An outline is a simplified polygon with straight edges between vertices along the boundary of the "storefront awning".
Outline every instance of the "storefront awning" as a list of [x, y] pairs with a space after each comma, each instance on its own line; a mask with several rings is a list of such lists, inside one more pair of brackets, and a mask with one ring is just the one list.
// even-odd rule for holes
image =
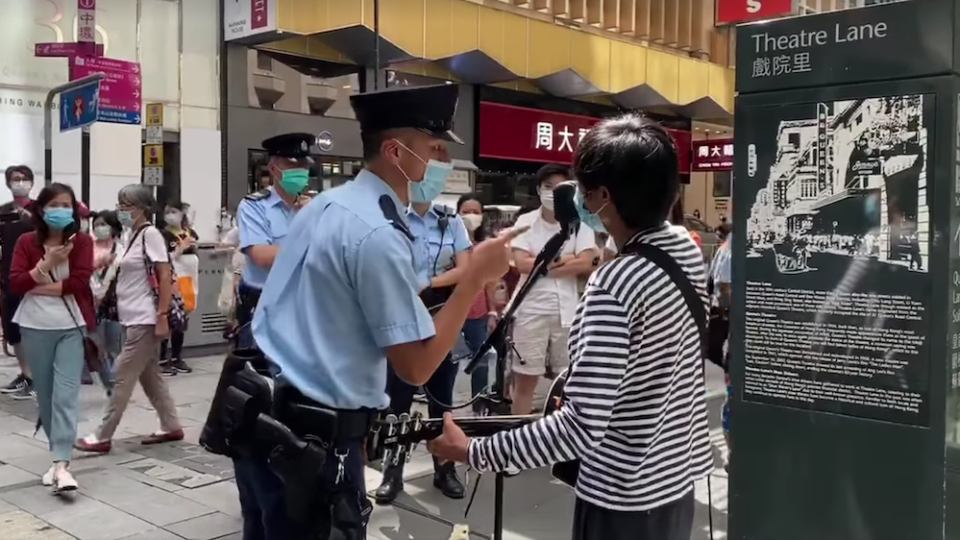
[[382, 66], [421, 59], [440, 64], [460, 80], [472, 84], [491, 84], [521, 79], [530, 80], [545, 93], [566, 98], [606, 95], [622, 106], [631, 108], [670, 107], [686, 117], [728, 121], [734, 106], [734, 70], [716, 64], [544, 21], [464, 0], [380, 1], [379, 38], [374, 32], [373, 0], [276, 0], [277, 31], [284, 36], [301, 36], [284, 40], [284, 49], [306, 49], [315, 41], [359, 65], [373, 65], [374, 43], [378, 38]]

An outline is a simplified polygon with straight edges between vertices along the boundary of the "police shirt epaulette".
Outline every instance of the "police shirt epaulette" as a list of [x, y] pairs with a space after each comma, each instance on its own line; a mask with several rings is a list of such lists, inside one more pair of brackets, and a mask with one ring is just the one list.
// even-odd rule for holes
[[440, 216], [454, 217], [455, 213], [452, 208], [445, 205], [438, 204], [433, 205], [434, 212], [435, 212]]
[[377, 201], [385, 219], [390, 225], [409, 239], [414, 242], [415, 238], [410, 230], [404, 222], [397, 209], [393, 199], [387, 195], [382, 195]]
[[263, 200], [269, 197], [270, 193], [269, 189], [264, 189], [247, 195], [243, 198], [252, 201], [258, 201]]

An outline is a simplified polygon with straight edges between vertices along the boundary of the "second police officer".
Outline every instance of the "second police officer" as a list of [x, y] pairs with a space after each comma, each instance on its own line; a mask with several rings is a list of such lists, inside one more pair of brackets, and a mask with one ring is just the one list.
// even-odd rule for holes
[[263, 141], [261, 146], [268, 152], [269, 160], [267, 166], [272, 183], [270, 187], [248, 195], [241, 201], [237, 211], [237, 223], [240, 233], [239, 248], [247, 259], [238, 289], [237, 302], [238, 344], [242, 349], [254, 346], [250, 324], [263, 287], [270, 269], [287, 234], [290, 223], [303, 200], [300, 196], [309, 183], [309, 168], [314, 164], [308, 150], [315, 139], [314, 135], [303, 133], [291, 133], [274, 136]]
[[[432, 202], [442, 193], [443, 183], [426, 180], [410, 186], [410, 204], [407, 210], [407, 221], [414, 240], [415, 257], [417, 261], [417, 277], [421, 292], [420, 296], [431, 313], [443, 304], [466, 269], [471, 244], [463, 220], [451, 209]], [[459, 367], [453, 362], [452, 355], [448, 355], [425, 385], [429, 402], [430, 417], [441, 417], [447, 405], [453, 402], [453, 390]], [[387, 384], [391, 412], [398, 415], [410, 411], [416, 388], [400, 378], [393, 369], [388, 368]], [[378, 503], [389, 503], [396, 499], [403, 487], [404, 459], [393, 466], [385, 464], [382, 482], [374, 495]], [[440, 463], [434, 460], [434, 486], [448, 497], [460, 500], [464, 495], [464, 486], [458, 479], [454, 463]]]
[[[352, 182], [323, 193], [296, 216], [267, 279], [252, 326], [257, 345], [278, 370], [274, 408], [277, 418], [302, 438], [323, 441], [329, 445], [326, 463], [316, 491], [333, 498], [350, 491], [360, 506], [366, 505], [362, 443], [379, 411], [390, 405], [386, 390], [388, 363], [398, 377], [413, 385], [426, 384], [453, 347], [474, 298], [485, 284], [498, 279], [509, 269], [509, 242], [521, 229], [475, 245], [453, 292], [433, 317], [419, 297], [418, 256], [405, 214], [410, 195], [422, 186], [440, 192], [451, 168], [446, 142], [462, 143], [451, 130], [458, 94], [456, 85], [407, 88], [351, 96], [351, 102], [360, 125], [366, 166]], [[364, 538], [368, 507], [358, 511], [363, 517], [346, 537]], [[329, 513], [318, 508], [314, 519], [337, 523], [338, 506], [334, 504]], [[285, 411], [315, 411], [315, 418], [290, 414]], [[271, 474], [267, 461], [262, 461], [263, 474]]]

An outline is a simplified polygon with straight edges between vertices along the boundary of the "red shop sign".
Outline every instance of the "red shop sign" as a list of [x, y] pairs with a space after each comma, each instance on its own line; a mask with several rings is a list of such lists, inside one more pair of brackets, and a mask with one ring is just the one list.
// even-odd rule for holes
[[716, 24], [721, 25], [748, 21], [759, 20], [797, 13], [798, 0], [716, 0]]
[[733, 169], [733, 160], [734, 148], [733, 139], [710, 139], [712, 140], [693, 141], [692, 146], [691, 171], [696, 172], [727, 171]]
[[[571, 164], [579, 142], [589, 129], [599, 122], [600, 118], [527, 108], [490, 102], [480, 102], [478, 154], [481, 157], [525, 161]], [[679, 173], [689, 173], [691, 135], [690, 131], [667, 129], [677, 146]]]

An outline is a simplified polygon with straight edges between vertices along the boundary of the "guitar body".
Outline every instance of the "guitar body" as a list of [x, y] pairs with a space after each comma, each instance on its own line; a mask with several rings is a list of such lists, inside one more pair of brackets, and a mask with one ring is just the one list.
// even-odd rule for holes
[[[564, 389], [569, 371], [569, 367], [555, 378], [550, 388], [545, 401], [544, 408], [544, 417], [555, 413], [561, 409], [565, 401]], [[555, 464], [551, 467], [551, 474], [558, 480], [571, 487], [575, 487], [578, 479], [580, 467], [580, 460], [574, 460]]]

